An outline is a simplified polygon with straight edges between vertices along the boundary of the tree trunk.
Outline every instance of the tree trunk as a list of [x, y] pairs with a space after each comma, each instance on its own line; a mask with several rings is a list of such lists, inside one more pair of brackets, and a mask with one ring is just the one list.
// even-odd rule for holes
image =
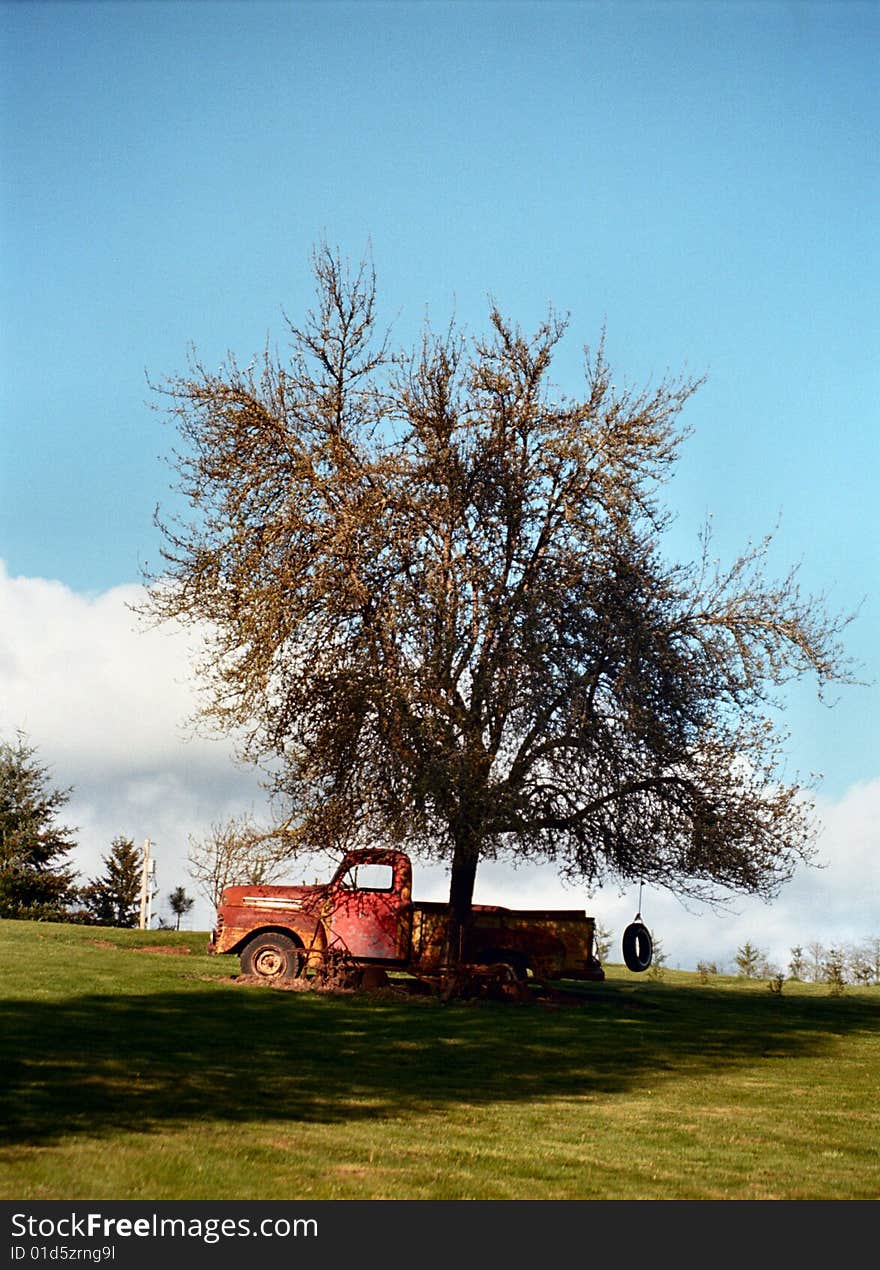
[[450, 966], [457, 966], [462, 960], [466, 942], [466, 934], [471, 923], [472, 901], [479, 855], [479, 845], [470, 838], [457, 842], [452, 861], [446, 941], [443, 960]]

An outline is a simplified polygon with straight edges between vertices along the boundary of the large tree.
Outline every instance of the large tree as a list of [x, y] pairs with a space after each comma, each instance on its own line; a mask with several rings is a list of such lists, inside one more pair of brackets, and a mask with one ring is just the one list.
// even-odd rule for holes
[[40, 920], [66, 920], [70, 904], [76, 899], [75, 873], [68, 863], [68, 855], [75, 845], [70, 828], [59, 824], [58, 815], [69, 799], [71, 790], [52, 787], [50, 771], [37, 757], [37, 750], [19, 733], [15, 741], [0, 742], [0, 917]]
[[314, 254], [318, 306], [290, 331], [291, 355], [283, 362], [268, 351], [241, 370], [233, 356], [215, 373], [193, 355], [187, 372], [160, 385], [183, 441], [174, 461], [189, 512], [164, 523], [164, 566], [150, 588], [153, 615], [200, 624], [209, 633], [206, 711], [221, 728], [238, 731], [247, 757], [266, 764], [289, 806], [291, 845], [309, 849], [364, 836], [392, 841], [450, 866], [449, 957], [455, 958], [469, 915], [478, 863], [498, 856], [555, 861], [561, 876], [593, 886], [605, 878], [638, 879], [702, 897], [727, 889], [769, 895], [810, 850], [814, 830], [802, 788], [784, 775], [774, 692], [788, 678], [812, 672], [821, 684], [848, 675], [838, 640], [843, 623], [800, 591], [795, 573], [776, 582], [765, 580], [766, 540], [724, 569], [712, 564], [706, 536], [689, 564], [669, 563], [662, 552], [667, 515], [658, 496], [684, 436], [678, 417], [699, 382], [671, 379], [643, 392], [616, 387], [602, 348], [586, 352], [582, 394], [568, 397], [549, 380], [553, 356], [567, 324], [552, 314], [529, 338], [493, 307], [486, 336], [427, 330], [413, 353], [394, 353], [374, 337], [375, 286], [371, 267], [352, 270], [325, 246]]

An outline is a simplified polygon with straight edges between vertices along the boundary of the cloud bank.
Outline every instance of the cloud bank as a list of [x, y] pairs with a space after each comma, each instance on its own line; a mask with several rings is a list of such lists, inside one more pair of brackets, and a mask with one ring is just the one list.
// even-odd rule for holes
[[[177, 628], [148, 629], [130, 608], [144, 595], [141, 586], [124, 585], [95, 596], [78, 594], [56, 581], [11, 576], [0, 560], [0, 737], [8, 740], [22, 730], [52, 770], [55, 785], [74, 787], [64, 820], [77, 828], [77, 866], [85, 877], [95, 874], [115, 835], [153, 841], [160, 898], [153, 911], [167, 916], [166, 895], [179, 884], [194, 892], [186, 864], [189, 835], [201, 836], [216, 822], [249, 810], [259, 818], [268, 804], [255, 773], [235, 765], [231, 743], [198, 735], [187, 723], [199, 704], [191, 669], [194, 639]], [[818, 940], [826, 946], [855, 943], [880, 932], [880, 776], [854, 785], [838, 800], [820, 800], [819, 868], [801, 868], [772, 904], [737, 897], [723, 915], [702, 906], [686, 907], [665, 892], [644, 891], [641, 904], [642, 917], [662, 941], [670, 966], [692, 967], [701, 960], [730, 966], [737, 949], [748, 939], [784, 970], [792, 947]], [[585, 908], [615, 934], [610, 960], [619, 960], [619, 936], [638, 908], [638, 887], [594, 893], [561, 886], [551, 869], [485, 864], [478, 875], [476, 900], [526, 908]], [[442, 868], [416, 866], [416, 898], [444, 899], [447, 881]], [[186, 921], [194, 929], [209, 929], [214, 911], [200, 898]]]
[[[157, 884], [163, 897], [178, 884], [194, 891], [186, 870], [189, 834], [202, 835], [215, 822], [250, 809], [258, 811], [265, 802], [256, 774], [235, 764], [230, 743], [200, 735], [189, 725], [199, 703], [190, 670], [193, 638], [177, 628], [150, 629], [130, 608], [144, 597], [138, 585], [121, 586], [96, 596], [79, 595], [60, 583], [39, 578], [12, 578], [0, 561], [0, 736], [7, 740], [22, 730], [51, 769], [55, 785], [74, 788], [63, 821], [76, 827], [79, 844], [75, 863], [85, 877], [100, 871], [102, 858], [117, 834], [132, 838], [140, 845], [149, 836], [157, 864]], [[210, 925], [214, 913], [202, 903], [191, 914], [202, 928]]]

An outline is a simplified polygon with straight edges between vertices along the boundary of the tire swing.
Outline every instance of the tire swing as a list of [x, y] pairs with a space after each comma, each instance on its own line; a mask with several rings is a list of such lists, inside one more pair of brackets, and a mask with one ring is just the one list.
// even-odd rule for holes
[[[639, 911], [633, 922], [628, 925], [624, 931], [622, 938], [622, 951], [625, 964], [630, 971], [638, 973], [646, 971], [652, 965], [653, 953], [653, 940], [650, 932], [643, 922]], [[641, 905], [641, 893], [642, 887], [640, 885], [639, 902], [639, 910]]]

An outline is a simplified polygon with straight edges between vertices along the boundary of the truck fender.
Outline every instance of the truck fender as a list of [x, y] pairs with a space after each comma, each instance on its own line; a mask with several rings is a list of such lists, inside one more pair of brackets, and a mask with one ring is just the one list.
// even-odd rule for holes
[[239, 954], [257, 937], [272, 933], [281, 934], [292, 940], [296, 946], [305, 950], [323, 953], [326, 942], [323, 929], [319, 923], [308, 925], [301, 923], [276, 923], [266, 924], [249, 931], [230, 951]]

